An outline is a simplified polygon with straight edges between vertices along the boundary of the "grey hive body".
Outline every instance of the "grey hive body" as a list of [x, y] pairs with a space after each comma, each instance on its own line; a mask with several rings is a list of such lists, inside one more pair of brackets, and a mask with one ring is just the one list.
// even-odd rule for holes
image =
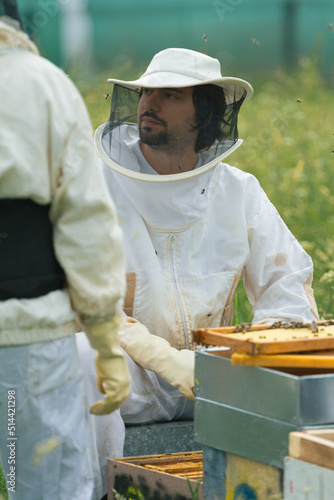
[[231, 360], [216, 354], [223, 351], [218, 349], [196, 352], [195, 377], [196, 385], [195, 420], [195, 440], [202, 445], [238, 455], [283, 469], [284, 465], [284, 457], [288, 455], [289, 433], [296, 430], [321, 427], [334, 427], [334, 373], [308, 375], [300, 376], [273, 369], [251, 366], [231, 366]]

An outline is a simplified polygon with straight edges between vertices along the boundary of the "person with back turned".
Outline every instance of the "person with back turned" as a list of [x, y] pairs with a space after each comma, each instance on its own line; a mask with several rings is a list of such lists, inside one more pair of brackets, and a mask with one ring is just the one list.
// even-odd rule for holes
[[77, 317], [82, 324], [96, 357], [96, 372], [98, 385], [105, 397], [95, 402], [90, 411], [96, 415], [109, 414], [119, 407], [129, 393], [129, 375], [125, 359], [119, 346], [118, 332], [125, 289], [125, 265], [121, 230], [116, 220], [115, 208], [107, 191], [102, 174], [97, 167], [88, 113], [78, 91], [62, 71], [40, 56], [36, 46], [23, 30], [15, 0], [0, 0], [0, 303], [0, 458], [10, 500], [100, 500], [103, 493], [101, 481], [96, 474], [97, 459], [91, 446], [89, 417], [82, 371], [76, 345]]

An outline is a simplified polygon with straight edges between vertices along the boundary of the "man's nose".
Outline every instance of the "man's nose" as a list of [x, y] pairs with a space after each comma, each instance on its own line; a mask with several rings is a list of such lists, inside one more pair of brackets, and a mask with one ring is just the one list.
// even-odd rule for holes
[[144, 103], [147, 110], [158, 111], [160, 108], [160, 102], [159, 95], [157, 91], [153, 90], [150, 94], [146, 96], [145, 103]]

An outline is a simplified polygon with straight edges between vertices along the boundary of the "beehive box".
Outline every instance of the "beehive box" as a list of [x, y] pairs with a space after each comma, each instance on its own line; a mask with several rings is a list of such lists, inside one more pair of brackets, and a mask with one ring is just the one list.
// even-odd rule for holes
[[333, 500], [334, 482], [334, 470], [290, 457], [286, 457], [284, 471], [284, 500]]
[[[199, 500], [203, 499], [202, 484], [203, 460], [202, 452], [190, 452], [188, 453], [175, 453], [159, 455], [150, 455], [111, 459], [108, 462], [108, 500], [115, 499], [115, 492], [129, 500], [191, 500], [195, 498]], [[196, 491], [197, 496], [193, 497]]]
[[334, 426], [334, 373], [317, 373], [304, 370], [282, 370], [253, 366], [232, 366], [226, 349], [215, 348], [196, 352], [195, 375], [195, 440], [202, 445], [210, 447], [283, 469], [284, 459], [289, 453], [289, 433], [303, 429]]
[[318, 429], [316, 430], [312, 430], [290, 433], [289, 438], [289, 456], [321, 466], [331, 469], [334, 469], [334, 429]]
[[[214, 455], [208, 461], [208, 456], [200, 452], [190, 453], [139, 456], [108, 460], [108, 500], [117, 498], [116, 492], [123, 498], [130, 500], [199, 500], [205, 498], [212, 500], [231, 500], [235, 498], [256, 498], [260, 500], [276, 500], [281, 497], [282, 475], [279, 469], [228, 453], [220, 452], [221, 456]], [[215, 485], [213, 493], [209, 486], [205, 497], [205, 483], [203, 483], [203, 476], [210, 481], [212, 474], [215, 478]]]
[[289, 457], [285, 458], [284, 479], [284, 498], [293, 500], [304, 499], [306, 494], [307, 497], [322, 500], [332, 500], [334, 488], [334, 429], [318, 429], [305, 431], [291, 432], [289, 438]]

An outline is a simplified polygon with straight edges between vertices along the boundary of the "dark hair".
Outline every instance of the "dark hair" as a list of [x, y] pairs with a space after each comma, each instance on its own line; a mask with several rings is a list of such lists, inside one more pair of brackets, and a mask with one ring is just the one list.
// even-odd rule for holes
[[0, 7], [2, 4], [5, 15], [6, 15], [19, 22], [21, 28], [23, 28], [22, 26], [22, 22], [20, 16], [16, 0], [0, 0]]
[[217, 139], [221, 140], [228, 135], [223, 130], [223, 125], [226, 123], [224, 118], [227, 107], [223, 88], [213, 84], [207, 84], [203, 85], [194, 86], [193, 95], [193, 102], [196, 112], [196, 123], [195, 127], [198, 131], [198, 135], [194, 150], [197, 152], [208, 149]]

